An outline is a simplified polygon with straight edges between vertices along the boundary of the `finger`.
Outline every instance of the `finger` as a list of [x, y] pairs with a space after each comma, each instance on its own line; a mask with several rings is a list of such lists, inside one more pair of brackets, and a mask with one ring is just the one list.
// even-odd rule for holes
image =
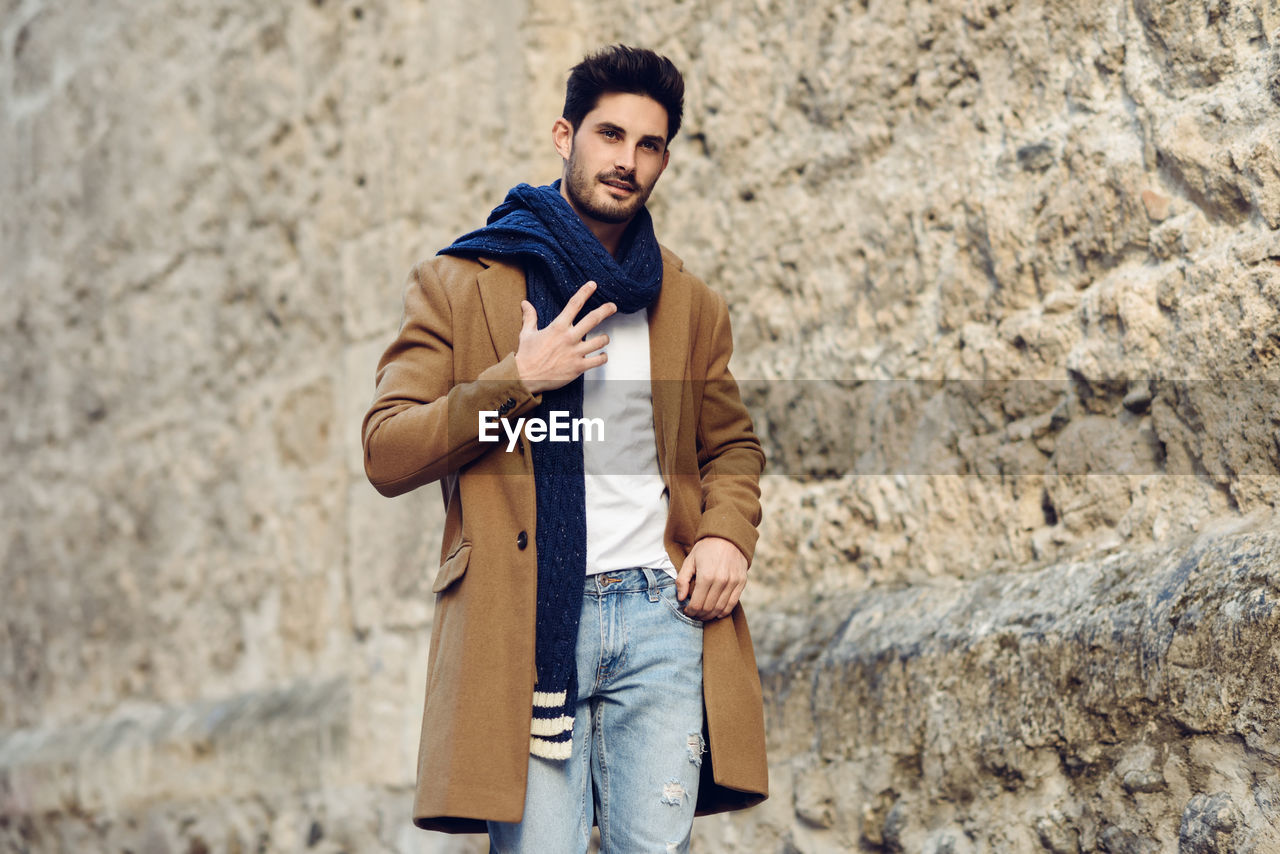
[[717, 603], [715, 618], [722, 618], [729, 615], [739, 600], [742, 592], [745, 586], [745, 582], [736, 582], [725, 586], [726, 587]]
[[692, 589], [689, 601], [685, 609], [687, 613], [700, 618], [706, 615], [708, 598], [711, 591], [712, 583], [701, 577], [696, 577]]
[[609, 336], [606, 334], [601, 334], [582, 342], [581, 349], [584, 355], [601, 349], [609, 343]]
[[738, 574], [731, 569], [726, 569], [723, 579], [723, 584], [719, 589], [713, 608], [713, 618], [717, 619], [726, 615], [731, 611], [741, 592], [744, 583]]
[[528, 300], [522, 300], [520, 306], [522, 314], [522, 332], [536, 331], [537, 327], [537, 314], [536, 310]]
[[718, 616], [719, 604], [728, 586], [724, 577], [718, 575], [708, 584], [704, 585], [703, 594], [703, 601], [699, 611], [699, 616], [705, 619], [709, 619]]
[[556, 320], [562, 320], [571, 325], [591, 295], [596, 289], [596, 282], [588, 281], [567, 301], [565, 306]]
[[715, 597], [708, 606], [711, 618], [718, 618], [723, 616], [724, 610], [732, 594], [733, 589], [731, 584], [725, 584], [717, 593]]
[[602, 352], [589, 356], [584, 356], [581, 365], [582, 369], [579, 373], [584, 373], [589, 370], [600, 366], [606, 363], [608, 358], [606, 353]]
[[617, 307], [615, 303], [609, 302], [594, 309], [583, 317], [572, 329], [573, 334], [578, 337], [584, 336], [592, 329], [608, 317], [616, 313]]
[[688, 598], [690, 585], [695, 573], [695, 563], [692, 551], [686, 558], [676, 578], [677, 594], [678, 600], [683, 601]]

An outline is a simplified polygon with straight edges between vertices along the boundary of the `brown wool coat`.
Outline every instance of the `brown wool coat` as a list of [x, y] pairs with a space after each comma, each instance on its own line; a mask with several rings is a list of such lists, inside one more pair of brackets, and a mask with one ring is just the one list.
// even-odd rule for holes
[[[514, 365], [526, 282], [519, 268], [497, 260], [438, 257], [419, 264], [409, 276], [401, 331], [380, 360], [375, 401], [365, 419], [363, 434], [367, 476], [380, 492], [391, 497], [439, 480], [447, 509], [441, 563], [432, 588], [436, 595], [414, 814], [419, 827], [454, 832], [482, 832], [484, 820], [518, 821], [523, 813], [535, 668], [535, 500], [531, 461], [522, 444], [515, 450], [478, 441], [478, 412], [499, 409], [512, 418], [529, 414], [541, 401], [524, 389]], [[714, 534], [732, 541], [751, 559], [760, 515], [758, 480], [764, 457], [728, 368], [731, 340], [726, 304], [665, 249], [662, 293], [650, 312], [652, 395], [659, 466], [670, 491], [665, 546], [677, 568], [698, 538]], [[766, 798], [767, 780], [761, 687], [745, 615], [739, 605], [730, 616], [704, 625], [704, 698], [709, 754], [704, 760], [697, 809], [700, 814], [743, 808]]]

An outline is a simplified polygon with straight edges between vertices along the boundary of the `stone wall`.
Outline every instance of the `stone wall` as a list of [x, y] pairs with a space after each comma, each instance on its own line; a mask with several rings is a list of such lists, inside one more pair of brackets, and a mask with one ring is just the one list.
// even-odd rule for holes
[[0, 846], [29, 852], [473, 851], [477, 840], [424, 835], [407, 824], [441, 514], [433, 490], [387, 502], [363, 481], [358, 432], [378, 354], [394, 330], [408, 266], [480, 221], [509, 185], [559, 173], [549, 139], [567, 68], [592, 46], [619, 40], [657, 47], [686, 70], [686, 121], [652, 205], [660, 237], [731, 301], [737, 347], [734, 365], [771, 456], [762, 540], [747, 596], [768, 698], [773, 798], [750, 812], [698, 821], [694, 842], [703, 852], [1276, 851], [1278, 508], [1280, 477], [1280, 5], [1274, 0], [927, 0], [590, 3], [558, 0], [236, 3], [0, 0], [0, 567]]

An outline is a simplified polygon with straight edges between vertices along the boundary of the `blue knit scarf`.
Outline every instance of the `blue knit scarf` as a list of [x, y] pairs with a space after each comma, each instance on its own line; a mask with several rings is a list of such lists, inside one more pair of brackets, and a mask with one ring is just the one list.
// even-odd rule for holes
[[[642, 207], [624, 233], [616, 260], [597, 239], [559, 193], [559, 180], [548, 186], [517, 185], [489, 215], [486, 226], [461, 237], [439, 253], [469, 257], [483, 255], [518, 262], [525, 268], [527, 298], [536, 310], [540, 329], [556, 318], [570, 297], [587, 281], [594, 280], [598, 286], [581, 313], [612, 301], [623, 314], [646, 309], [657, 297], [661, 287], [662, 261], [649, 213]], [[576, 647], [586, 568], [586, 525], [583, 451], [579, 442], [530, 442], [536, 493], [537, 603], [535, 648], [536, 676], [530, 752], [549, 759], [569, 758], [577, 694]], [[582, 418], [583, 380], [579, 377], [563, 387], [544, 392], [536, 416], [549, 419], [552, 411], [567, 411], [570, 418]]]

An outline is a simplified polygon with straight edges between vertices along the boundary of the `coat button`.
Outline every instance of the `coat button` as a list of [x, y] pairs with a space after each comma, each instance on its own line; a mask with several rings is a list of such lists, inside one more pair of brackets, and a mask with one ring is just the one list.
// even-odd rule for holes
[[528, 541], [528, 537], [526, 531], [522, 531], [517, 535], [516, 542], [518, 549], [523, 550], [527, 547]]

